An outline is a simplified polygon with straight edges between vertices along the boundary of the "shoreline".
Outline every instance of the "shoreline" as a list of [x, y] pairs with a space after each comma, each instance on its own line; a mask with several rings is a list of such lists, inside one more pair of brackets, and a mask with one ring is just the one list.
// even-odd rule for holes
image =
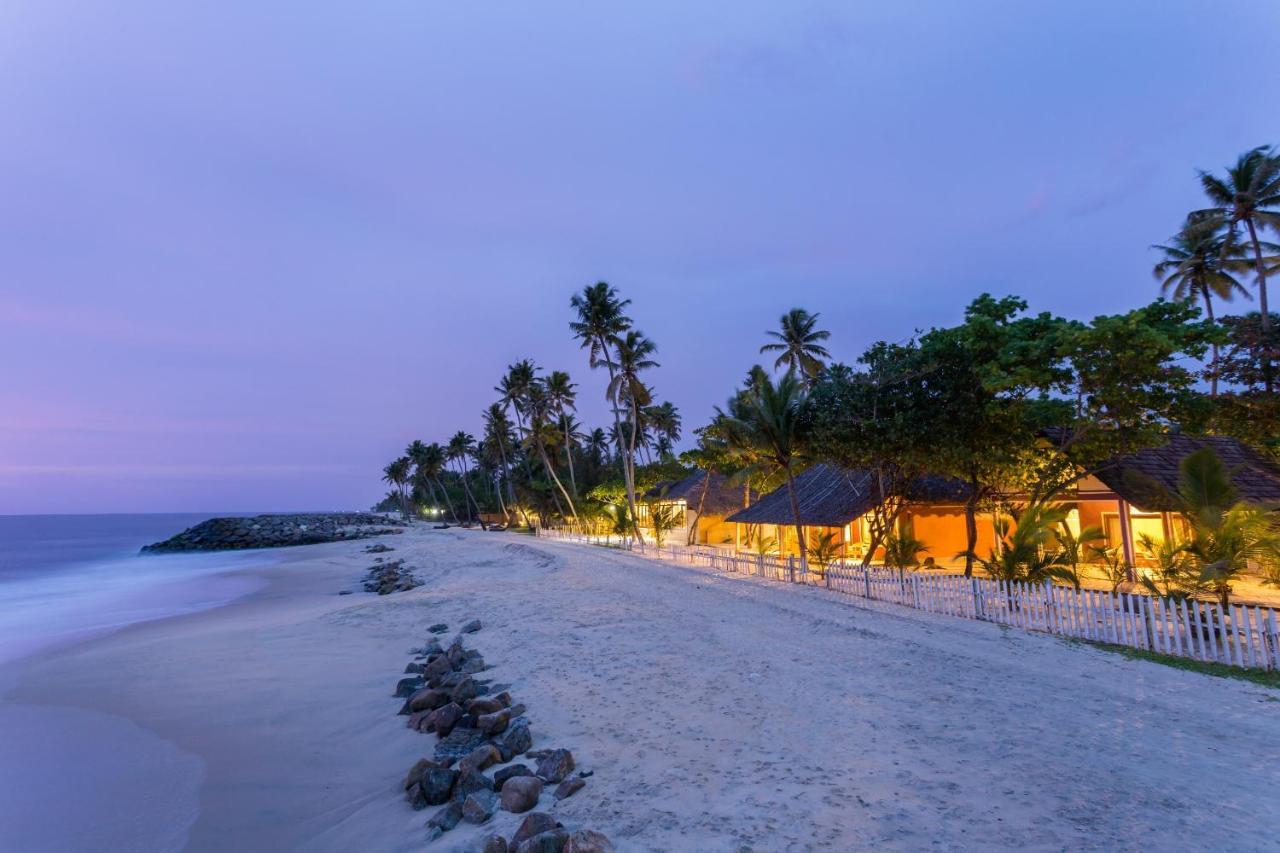
[[[812, 591], [666, 566], [622, 553], [495, 532], [415, 530], [385, 540], [426, 585], [386, 596], [349, 595], [373, 561], [361, 549], [382, 539], [311, 546], [292, 559], [259, 570], [269, 585], [225, 607], [143, 624], [31, 661], [4, 699], [35, 711], [44, 731], [22, 730], [64, 748], [36, 781], [57, 792], [42, 808], [63, 823], [118, 813], [119, 824], [90, 826], [97, 850], [465, 850], [493, 831], [508, 837], [523, 816], [500, 812], [483, 826], [460, 825], [429, 846], [426, 823], [435, 810], [413, 811], [404, 800], [403, 775], [417, 759], [431, 756], [437, 738], [408, 730], [392, 692], [412, 649], [429, 638], [428, 626], [480, 618], [485, 629], [467, 640], [491, 664], [486, 673], [529, 707], [534, 748], [566, 747], [591, 775], [584, 790], [546, 809], [570, 827], [597, 828], [623, 850], [845, 849], [861, 846], [946, 850], [1215, 848], [1226, 825], [1238, 850], [1267, 849], [1280, 829], [1267, 795], [1280, 783], [1280, 770], [1260, 746], [1280, 738], [1273, 691], [1067, 645], [1058, 639], [911, 611], [832, 600]], [[82, 777], [69, 791], [67, 766]]]

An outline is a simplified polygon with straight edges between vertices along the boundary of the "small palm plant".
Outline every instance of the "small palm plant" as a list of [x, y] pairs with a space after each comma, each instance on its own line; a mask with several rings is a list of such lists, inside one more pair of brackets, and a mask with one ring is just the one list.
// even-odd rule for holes
[[624, 502], [617, 504], [607, 504], [602, 507], [601, 512], [607, 534], [625, 538], [631, 534], [633, 527], [628, 507]]
[[1059, 552], [1062, 556], [1062, 564], [1065, 574], [1076, 589], [1080, 589], [1082, 585], [1082, 577], [1080, 565], [1084, 557], [1097, 548], [1098, 544], [1105, 541], [1105, 535], [1101, 527], [1094, 525], [1082, 529], [1078, 535], [1074, 533], [1065, 521], [1059, 524], [1056, 537], [1060, 546]]
[[655, 541], [658, 547], [661, 548], [666, 538], [667, 533], [678, 526], [679, 513], [676, 507], [668, 503], [652, 505], [650, 512], [650, 523], [653, 530]]
[[1182, 545], [1166, 540], [1158, 541], [1144, 534], [1139, 541], [1155, 563], [1154, 569], [1146, 571], [1140, 579], [1141, 585], [1155, 597], [1180, 601], [1192, 598], [1197, 594], [1204, 591], [1205, 587], [1189, 555], [1185, 553]]
[[1000, 531], [1000, 549], [991, 551], [986, 559], [972, 552], [965, 552], [961, 556], [971, 555], [989, 576], [998, 580], [1028, 583], [1041, 583], [1053, 579], [1074, 582], [1062, 550], [1051, 551], [1046, 547], [1055, 540], [1060, 525], [1065, 521], [1068, 511], [1065, 507], [1032, 503], [1021, 512], [1013, 525], [1003, 524]]
[[914, 569], [920, 567], [920, 555], [930, 550], [923, 541], [914, 537], [910, 532], [904, 531], [889, 534], [884, 541], [884, 561], [887, 567], [898, 569], [901, 578], [905, 576], [905, 569]]
[[758, 533], [754, 539], [753, 543], [755, 552], [761, 556], [769, 556], [778, 553], [778, 543], [776, 538], [763, 536], [763, 533]]
[[1128, 580], [1128, 568], [1123, 558], [1122, 551], [1119, 547], [1109, 547], [1099, 544], [1090, 544], [1085, 547], [1087, 551], [1096, 562], [1104, 577], [1109, 583], [1111, 592], [1115, 593], [1121, 584]]
[[826, 532], [810, 543], [809, 556], [812, 564], [819, 569], [819, 574], [825, 576], [827, 569], [841, 557], [842, 544], [837, 534], [832, 532]]

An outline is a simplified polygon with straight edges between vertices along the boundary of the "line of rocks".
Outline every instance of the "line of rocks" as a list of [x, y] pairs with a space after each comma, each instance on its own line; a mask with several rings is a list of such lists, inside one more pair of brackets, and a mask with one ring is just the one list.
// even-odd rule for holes
[[[395, 695], [406, 700], [399, 713], [408, 716], [407, 727], [439, 737], [432, 758], [419, 759], [403, 781], [407, 800], [415, 810], [443, 805], [428, 821], [429, 841], [437, 838], [464, 821], [477, 825], [487, 823], [499, 809], [517, 814], [528, 813], [509, 841], [496, 833], [483, 841], [483, 853], [611, 853], [615, 848], [604, 834], [586, 829], [570, 832], [549, 813], [535, 811], [546, 786], [557, 785], [552, 795], [557, 802], [582, 790], [591, 771], [575, 772], [575, 760], [568, 748], [535, 750], [525, 705], [516, 703], [505, 685], [474, 677], [488, 668], [479, 650], [465, 648], [463, 636], [482, 630], [479, 619], [465, 624], [446, 648], [436, 638], [410, 652], [415, 657], [396, 686]], [[433, 635], [448, 632], [448, 625], [437, 624], [428, 629]], [[522, 756], [535, 766], [513, 761]], [[492, 777], [483, 771], [494, 767]]]
[[382, 595], [409, 590], [421, 586], [422, 582], [411, 570], [404, 567], [405, 560], [401, 559], [383, 563], [381, 558], [377, 558], [375, 565], [369, 569], [363, 581], [364, 590]]
[[403, 533], [403, 527], [389, 523], [387, 517], [369, 513], [329, 513], [325, 514], [267, 514], [250, 517], [219, 517], [202, 522], [166, 540], [142, 547], [142, 553], [164, 553], [269, 548], [361, 539], [376, 536]]

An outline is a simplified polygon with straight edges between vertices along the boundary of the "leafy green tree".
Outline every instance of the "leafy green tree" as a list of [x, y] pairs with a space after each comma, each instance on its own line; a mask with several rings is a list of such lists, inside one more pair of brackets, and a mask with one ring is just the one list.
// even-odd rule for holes
[[1226, 344], [1218, 370], [1226, 389], [1211, 401], [1212, 407], [1207, 414], [1205, 428], [1211, 432], [1232, 436], [1267, 451], [1280, 459], [1280, 395], [1265, 390], [1265, 365], [1280, 362], [1280, 323], [1272, 323], [1266, 336], [1262, 335], [1260, 317], [1256, 312], [1241, 316], [1222, 317], [1221, 326], [1226, 335]]
[[831, 355], [821, 343], [830, 338], [830, 332], [816, 328], [820, 314], [810, 314], [802, 308], [794, 308], [780, 317], [780, 330], [766, 332], [776, 341], [762, 345], [760, 353], [779, 352], [774, 368], [785, 366], [810, 385], [820, 374]]

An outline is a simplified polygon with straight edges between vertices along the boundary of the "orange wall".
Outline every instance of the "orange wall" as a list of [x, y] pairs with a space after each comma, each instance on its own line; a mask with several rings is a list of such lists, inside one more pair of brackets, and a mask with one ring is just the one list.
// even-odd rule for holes
[[[906, 513], [914, 536], [925, 543], [929, 549], [921, 558], [932, 557], [937, 564], [945, 566], [963, 564], [964, 560], [955, 556], [967, 548], [967, 540], [964, 511], [959, 508], [952, 509], [912, 508]], [[977, 514], [977, 537], [976, 553], [985, 557], [994, 546], [995, 538], [990, 514]]]

